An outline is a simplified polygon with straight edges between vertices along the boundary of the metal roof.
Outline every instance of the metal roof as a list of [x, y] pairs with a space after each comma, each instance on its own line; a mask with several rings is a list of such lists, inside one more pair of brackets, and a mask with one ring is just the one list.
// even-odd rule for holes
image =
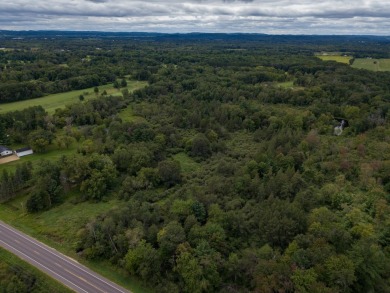
[[31, 148], [29, 147], [23, 147], [25, 148], [16, 149], [15, 151], [18, 153], [31, 150]]
[[0, 144], [0, 152], [9, 151], [10, 151], [10, 149], [4, 146], [1, 146]]

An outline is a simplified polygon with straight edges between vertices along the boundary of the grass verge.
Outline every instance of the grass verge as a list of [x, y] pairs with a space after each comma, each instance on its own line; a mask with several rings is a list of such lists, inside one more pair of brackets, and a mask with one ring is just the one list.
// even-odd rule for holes
[[[31, 292], [39, 292], [62, 293], [69, 293], [74, 292], [69, 289], [36, 268], [4, 249], [0, 247], [0, 265], [3, 263], [14, 268], [16, 267], [24, 276], [34, 276], [35, 278], [34, 290]], [[3, 292], [8, 292], [7, 290]]]

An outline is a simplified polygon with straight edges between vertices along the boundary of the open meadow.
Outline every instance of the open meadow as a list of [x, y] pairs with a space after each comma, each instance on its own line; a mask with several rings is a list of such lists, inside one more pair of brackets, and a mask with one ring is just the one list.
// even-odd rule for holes
[[[55, 109], [64, 107], [66, 105], [74, 103], [79, 101], [79, 96], [82, 95], [84, 96], [84, 100], [89, 100], [97, 97], [94, 91], [94, 87], [80, 90], [76, 90], [63, 93], [53, 94], [49, 95], [39, 98], [9, 103], [1, 104], [0, 107], [0, 114], [12, 111], [21, 110], [29, 107], [36, 106], [41, 106], [50, 114], [54, 113]], [[121, 95], [121, 90], [125, 88], [119, 90], [113, 87], [113, 84], [106, 84], [108, 85], [99, 86], [99, 93], [106, 91], [108, 95]], [[146, 86], [147, 82], [135, 81], [129, 80], [131, 81], [127, 81], [127, 88], [130, 92], [143, 87]]]
[[334, 61], [346, 64], [349, 64], [349, 62], [352, 58], [351, 56], [341, 55], [319, 55], [315, 56], [317, 57], [324, 61]]
[[[364, 69], [374, 71], [390, 71], [390, 59], [382, 58], [383, 59], [365, 58], [357, 58], [353, 60], [351, 67], [358, 69]], [[318, 54], [315, 56], [324, 61], [335, 61], [340, 63], [349, 64], [351, 59], [354, 57], [346, 55], [339, 55], [335, 53], [324, 53], [322, 54]]]
[[359, 58], [355, 59], [352, 65], [353, 68], [370, 70], [373, 71], [390, 71], [390, 59], [382, 59], [362, 58]]
[[144, 122], [147, 120], [143, 118], [143, 117], [135, 115], [133, 112], [132, 106], [130, 104], [129, 106], [122, 110], [118, 113], [118, 117], [122, 119], [122, 121], [127, 122]]

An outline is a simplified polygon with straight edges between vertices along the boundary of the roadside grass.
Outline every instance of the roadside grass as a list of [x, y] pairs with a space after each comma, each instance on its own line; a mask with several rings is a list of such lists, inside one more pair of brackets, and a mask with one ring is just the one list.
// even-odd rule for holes
[[184, 152], [180, 152], [180, 153], [174, 155], [173, 158], [173, 159], [177, 160], [180, 164], [182, 171], [186, 174], [197, 171], [201, 166], [200, 164], [195, 161], [185, 153]]
[[370, 70], [373, 71], [390, 71], [390, 59], [378, 59], [362, 58], [359, 58], [355, 59], [352, 65], [353, 68]]
[[130, 290], [135, 293], [152, 293], [150, 289], [144, 288], [139, 281], [131, 277], [123, 270], [119, 269], [106, 261], [101, 261], [97, 260], [91, 261], [82, 258], [74, 251], [77, 244], [77, 233], [81, 229], [92, 219], [98, 215], [108, 211], [113, 208], [123, 206], [123, 202], [115, 199], [111, 199], [97, 203], [87, 202], [73, 203], [81, 195], [77, 192], [73, 192], [63, 203], [52, 208], [50, 210], [35, 214], [30, 214], [25, 211], [25, 204], [28, 196], [22, 195], [18, 197], [0, 205], [0, 219], [29, 235], [37, 239], [69, 256], [118, 284]]
[[[23, 275], [31, 275], [36, 278], [35, 285], [35, 289], [31, 292], [40, 292], [63, 293], [70, 293], [74, 291], [66, 287], [52, 278], [26, 262], [13, 254], [2, 248], [0, 248], [0, 264], [5, 263], [12, 267], [16, 267], [21, 270]], [[8, 292], [7, 290], [3, 292]]]
[[316, 55], [316, 57], [317, 57], [324, 61], [334, 61], [346, 64], [349, 64], [349, 62], [352, 58], [352, 56], [336, 55]]
[[115, 267], [107, 261], [100, 260], [102, 261], [90, 261], [86, 262], [82, 261], [82, 263], [94, 271], [100, 274], [108, 279], [113, 281], [117, 284], [121, 285], [121, 286], [130, 290], [134, 293], [151, 293], [155, 292], [152, 289], [146, 288], [141, 284], [141, 282], [131, 277], [126, 273], [124, 269], [120, 269], [117, 267]]
[[[29, 107], [41, 105], [46, 111], [50, 114], [54, 113], [56, 108], [62, 108], [66, 105], [78, 102], [80, 94], [84, 96], [84, 100], [89, 100], [97, 97], [94, 91], [94, 87], [85, 89], [72, 91], [63, 93], [53, 94], [38, 98], [15, 102], [10, 103], [0, 104], [0, 114], [12, 111], [21, 110]], [[108, 85], [98, 86], [100, 95], [105, 89], [108, 95], [122, 95], [121, 90], [125, 89], [123, 88], [119, 90], [113, 87], [113, 84], [106, 84]], [[127, 88], [130, 92], [141, 88], [146, 86], [147, 82], [135, 81], [131, 80], [127, 82]]]

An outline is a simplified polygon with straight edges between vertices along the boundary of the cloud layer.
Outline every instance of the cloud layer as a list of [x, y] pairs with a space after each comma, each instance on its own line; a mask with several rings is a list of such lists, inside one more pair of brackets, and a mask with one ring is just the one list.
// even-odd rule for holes
[[170, 33], [179, 32], [229, 32], [287, 34], [365, 34], [388, 35], [390, 24], [390, 1], [378, 0], [324, 0], [320, 1], [306, 0], [193, 0], [189, 1], [169, 0], [132, 1], [124, 0], [14, 0], [0, 0], [0, 29], [23, 30], [81, 30], [166, 32]]

